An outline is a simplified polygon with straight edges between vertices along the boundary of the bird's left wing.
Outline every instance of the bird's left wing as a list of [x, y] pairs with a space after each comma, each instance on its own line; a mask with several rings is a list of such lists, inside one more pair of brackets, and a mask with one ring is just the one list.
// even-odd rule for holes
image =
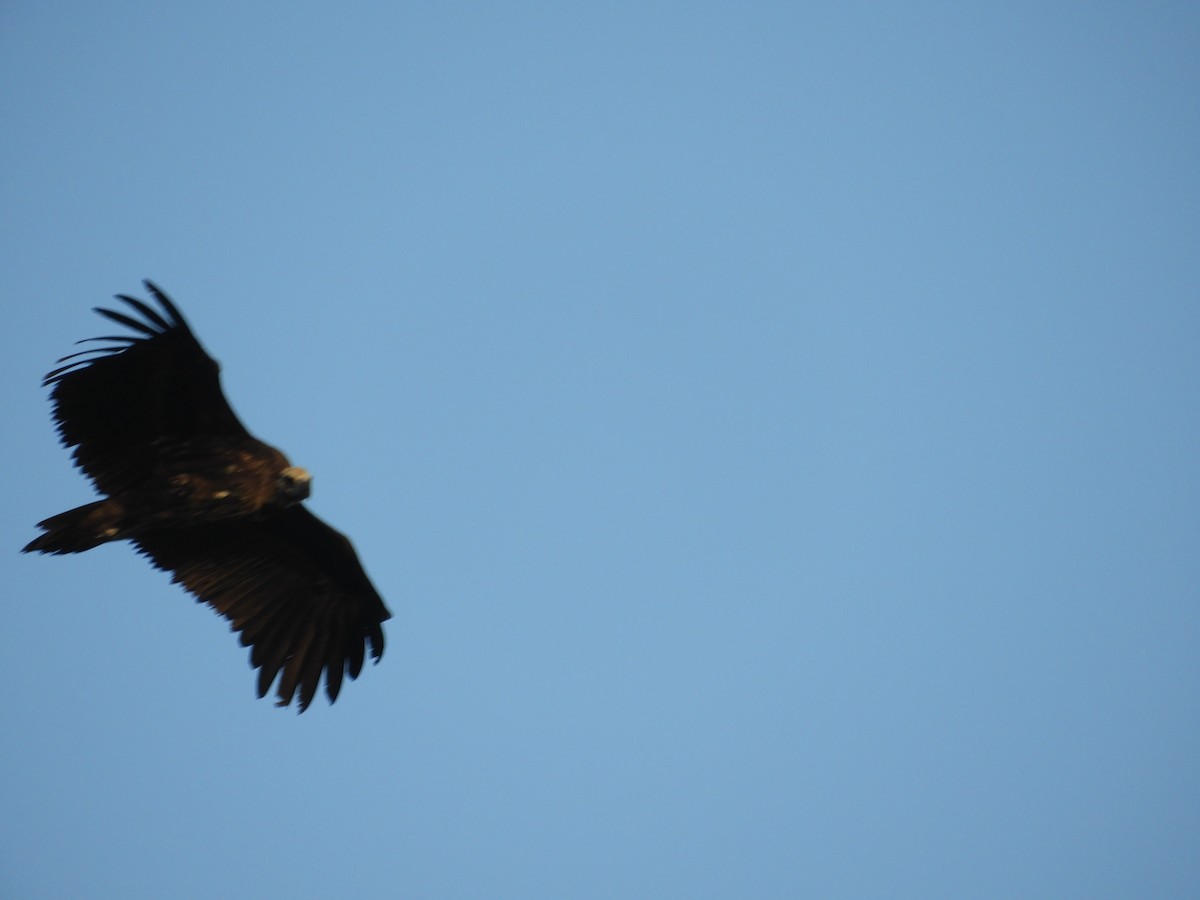
[[278, 675], [278, 705], [287, 706], [298, 693], [299, 711], [304, 712], [315, 695], [323, 671], [329, 701], [336, 700], [345, 675], [357, 678], [367, 652], [377, 662], [385, 648], [381, 623], [391, 616], [364, 571], [349, 540], [300, 505], [254, 518], [207, 523], [157, 532], [134, 539], [137, 546], [157, 567], [174, 572], [173, 579], [230, 620], [232, 629], [241, 633], [241, 643], [251, 648], [251, 664], [259, 670], [258, 695], [265, 696]]

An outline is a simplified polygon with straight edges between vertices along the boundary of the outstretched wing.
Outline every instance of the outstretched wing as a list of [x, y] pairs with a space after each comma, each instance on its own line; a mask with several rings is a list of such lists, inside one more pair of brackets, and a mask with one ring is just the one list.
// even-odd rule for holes
[[249, 437], [225, 398], [219, 384], [219, 366], [203, 349], [170, 299], [149, 280], [144, 285], [160, 306], [159, 310], [133, 297], [118, 295], [137, 315], [97, 307], [96, 312], [132, 330], [135, 334], [86, 339], [108, 344], [63, 357], [62, 366], [47, 374], [43, 384], [51, 386], [55, 420], [64, 445], [73, 449], [73, 459], [102, 493], [118, 494], [139, 484], [152, 471], [157, 457], [156, 443], [165, 438], [176, 445], [200, 438]]
[[153, 533], [137, 538], [134, 543], [160, 568], [174, 572], [173, 579], [230, 620], [232, 629], [241, 633], [241, 644], [251, 647], [251, 663], [259, 671], [258, 696], [265, 696], [278, 675], [278, 705], [287, 706], [299, 690], [299, 712], [305, 711], [314, 696], [324, 670], [326, 691], [331, 702], [337, 698], [345, 674], [355, 679], [361, 671], [367, 649], [377, 662], [385, 649], [381, 623], [391, 616], [367, 577], [349, 540], [303, 507], [296, 505], [258, 518], [224, 521]]

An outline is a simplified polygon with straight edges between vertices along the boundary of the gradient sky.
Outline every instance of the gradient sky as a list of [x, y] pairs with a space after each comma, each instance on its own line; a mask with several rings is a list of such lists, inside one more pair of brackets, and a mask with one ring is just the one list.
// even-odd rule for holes
[[[726, 898], [1200, 897], [1200, 5], [1180, 3], [286, 3], [10, 2], [0, 5], [0, 244], [5, 262], [3, 567], [0, 895], [7, 897]], [[40, 377], [79, 339], [115, 330], [88, 311], [146, 276], [172, 294], [224, 371], [225, 390], [250, 429], [314, 473], [313, 510], [350, 535], [392, 612], [383, 662], [301, 716], [256, 699], [247, 655], [222, 621], [121, 544], [66, 558], [18, 555], [39, 520], [93, 496], [56, 441]]]

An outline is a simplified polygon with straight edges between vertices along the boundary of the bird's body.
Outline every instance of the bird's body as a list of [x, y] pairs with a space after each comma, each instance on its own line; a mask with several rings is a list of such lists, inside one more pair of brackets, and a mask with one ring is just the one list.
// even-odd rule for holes
[[280, 451], [253, 439], [234, 446], [198, 446], [194, 441], [181, 444], [160, 443], [160, 460], [144, 481], [115, 495], [56, 516], [38, 524], [47, 531], [24, 549], [50, 553], [80, 552], [109, 541], [136, 538], [162, 530], [280, 511], [308, 496], [310, 479], [306, 471], [290, 464]]
[[23, 549], [48, 553], [79, 553], [105, 542], [128, 539], [158, 567], [174, 572], [174, 579], [230, 620], [259, 671], [259, 696], [263, 696], [279, 674], [279, 705], [288, 705], [299, 690], [299, 709], [308, 708], [323, 671], [329, 699], [336, 699], [345, 673], [357, 678], [367, 649], [377, 661], [384, 650], [381, 623], [391, 616], [368, 579], [348, 539], [318, 519], [300, 503], [310, 494], [310, 476], [275, 448], [256, 439], [242, 426], [220, 390], [218, 365], [204, 351], [171, 301], [149, 281], [145, 284], [162, 309], [119, 294], [143, 319], [112, 310], [96, 310], [142, 335], [97, 338], [114, 344], [63, 358], [65, 365], [47, 375], [60, 434], [77, 463], [106, 497], [39, 522], [43, 532]]

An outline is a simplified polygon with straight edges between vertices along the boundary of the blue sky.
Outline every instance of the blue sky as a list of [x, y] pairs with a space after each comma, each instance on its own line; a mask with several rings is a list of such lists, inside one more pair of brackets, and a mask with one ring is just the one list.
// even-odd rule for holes
[[[5, 764], [0, 775], [0, 893], [13, 897], [1195, 897], [1200, 890], [1200, 418], [1200, 267], [1200, 8], [1176, 3], [233, 4], [7, 3], [0, 12], [0, 202], [5, 281], [3, 536]], [[383, 663], [301, 717], [255, 698], [247, 657], [224, 623], [121, 544], [66, 559], [17, 555], [39, 519], [89, 500], [91, 490], [56, 443], [40, 378], [78, 339], [113, 331], [88, 311], [149, 276], [173, 295], [223, 369], [226, 391], [250, 429], [314, 473], [313, 510], [350, 536], [392, 611]]]

